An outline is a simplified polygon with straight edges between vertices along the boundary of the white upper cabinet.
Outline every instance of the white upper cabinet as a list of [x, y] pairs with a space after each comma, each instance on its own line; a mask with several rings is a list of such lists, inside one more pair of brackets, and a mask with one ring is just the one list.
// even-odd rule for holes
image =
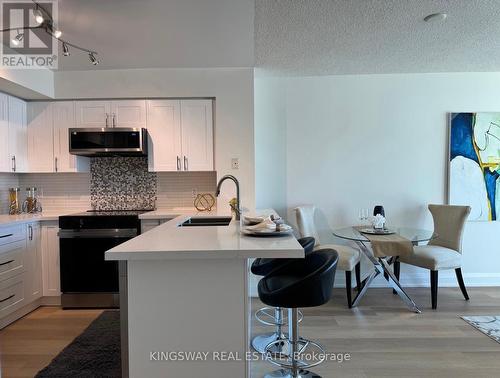
[[72, 101], [59, 101], [52, 104], [54, 159], [54, 168], [56, 172], [85, 172], [89, 171], [89, 158], [73, 155], [69, 153], [69, 129], [75, 127], [75, 103]]
[[213, 144], [213, 131], [212, 100], [149, 100], [147, 104], [147, 125], [149, 136], [149, 171], [210, 171], [214, 169]]
[[9, 152], [9, 139], [8, 116], [8, 96], [0, 92], [0, 172], [12, 172], [12, 166], [10, 157]]
[[27, 133], [26, 110], [26, 102], [17, 98], [9, 96], [8, 99], [8, 132], [9, 154], [12, 164], [12, 172], [27, 172]]
[[147, 102], [148, 132], [149, 137], [148, 142], [148, 159], [150, 171], [174, 171], [181, 170], [182, 149], [181, 136], [180, 109], [180, 101], [176, 100], [151, 100]]
[[183, 166], [184, 170], [193, 171], [210, 171], [214, 169], [213, 138], [212, 100], [182, 100], [181, 105], [182, 150], [183, 156]]
[[111, 102], [111, 127], [125, 127], [146, 128], [146, 100], [118, 100]]
[[38, 172], [42, 173], [55, 171], [54, 157], [53, 132], [52, 105], [48, 102], [33, 102], [28, 105], [28, 127], [27, 131], [28, 137], [28, 168], [29, 172]]
[[111, 121], [110, 117], [111, 109], [111, 105], [110, 101], [75, 101], [75, 105], [76, 127], [83, 128], [92, 128], [111, 127]]
[[135, 127], [139, 128], [146, 127], [146, 100], [115, 100], [113, 101], [75, 101], [76, 127], [85, 128], [104, 127]]

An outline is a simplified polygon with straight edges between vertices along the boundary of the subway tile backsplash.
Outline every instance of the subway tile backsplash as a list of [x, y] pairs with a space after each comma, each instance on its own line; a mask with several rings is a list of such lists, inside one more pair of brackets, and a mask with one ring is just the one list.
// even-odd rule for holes
[[25, 196], [25, 187], [37, 186], [44, 211], [57, 211], [61, 210], [78, 211], [94, 208], [99, 209], [127, 209], [192, 207], [195, 194], [200, 193], [215, 193], [216, 183], [216, 172], [165, 172], [151, 173], [147, 171], [147, 160], [143, 158], [135, 158], [115, 157], [111, 158], [92, 158], [90, 173], [62, 173], [20, 174], [0, 173], [0, 214], [8, 214], [8, 187], [19, 186], [21, 190], [21, 201]]

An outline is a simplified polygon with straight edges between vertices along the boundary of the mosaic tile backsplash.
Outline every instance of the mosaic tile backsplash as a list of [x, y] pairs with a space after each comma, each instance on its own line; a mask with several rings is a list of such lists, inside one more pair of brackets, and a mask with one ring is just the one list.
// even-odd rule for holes
[[148, 165], [147, 158], [143, 157], [107, 157], [103, 158], [95, 158], [91, 159], [90, 172], [90, 194], [91, 208], [97, 210], [129, 210], [138, 209], [151, 210], [155, 209], [157, 196], [157, 175], [153, 172], [148, 172]]

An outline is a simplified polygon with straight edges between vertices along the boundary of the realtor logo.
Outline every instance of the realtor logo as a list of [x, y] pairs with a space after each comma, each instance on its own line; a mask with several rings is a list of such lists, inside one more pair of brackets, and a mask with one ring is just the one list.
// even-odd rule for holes
[[5, 68], [22, 69], [38, 69], [42, 68], [57, 69], [57, 64], [58, 44], [53, 35], [54, 26], [57, 22], [58, 9], [56, 0], [47, 0], [36, 3], [30, 1], [2, 0], [1, 3], [2, 42], [0, 60], [1, 58], [1, 67]]

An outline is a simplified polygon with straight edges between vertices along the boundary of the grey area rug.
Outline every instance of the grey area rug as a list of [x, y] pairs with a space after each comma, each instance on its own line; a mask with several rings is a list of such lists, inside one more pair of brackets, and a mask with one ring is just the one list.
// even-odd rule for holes
[[58, 355], [51, 362], [51, 363], [37, 374], [35, 378], [63, 378], [67, 377], [76, 378], [116, 378], [121, 377], [120, 340], [120, 328], [119, 311], [105, 311], [96, 319]]
[[500, 344], [500, 316], [461, 316], [461, 318], [478, 330], [491, 338]]

